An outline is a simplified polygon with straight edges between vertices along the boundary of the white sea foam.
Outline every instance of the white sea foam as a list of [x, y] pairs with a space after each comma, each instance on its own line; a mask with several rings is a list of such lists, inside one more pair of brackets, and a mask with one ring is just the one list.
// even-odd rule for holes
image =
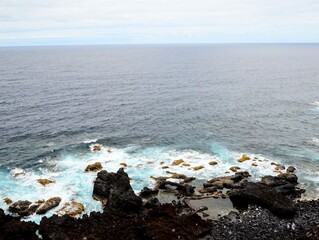
[[312, 138], [312, 141], [315, 143], [319, 143], [319, 139], [317, 138]]
[[319, 101], [316, 101], [311, 104], [318, 107], [319, 107]]
[[99, 139], [93, 139], [89, 140], [84, 140], [83, 143], [93, 143], [97, 141]]
[[[131, 179], [132, 188], [138, 193], [144, 186], [153, 187], [155, 182], [151, 177], [170, 176], [167, 171], [178, 173], [204, 180], [219, 176], [234, 174], [228, 169], [232, 166], [239, 166], [241, 170], [247, 170], [253, 175], [252, 179], [256, 179], [267, 174], [276, 175], [272, 161], [262, 156], [247, 153], [252, 159], [241, 163], [237, 161], [242, 155], [241, 153], [232, 152], [220, 147], [213, 147], [213, 153], [205, 153], [189, 149], [181, 150], [174, 150], [166, 148], [155, 147], [143, 148], [136, 147], [118, 148], [110, 148], [106, 146], [101, 146], [101, 151], [93, 151], [94, 144], [90, 145], [91, 152], [80, 153], [71, 155], [63, 155], [48, 162], [44, 161], [41, 168], [31, 170], [13, 169], [10, 173], [6, 172], [0, 172], [0, 177], [1, 181], [0, 192], [2, 198], [7, 197], [14, 201], [23, 200], [35, 201], [41, 199], [45, 199], [58, 196], [62, 198], [62, 201], [58, 207], [48, 212], [45, 216], [50, 216], [55, 213], [67, 202], [73, 200], [83, 203], [85, 207], [85, 213], [93, 211], [102, 211], [102, 207], [100, 203], [92, 199], [93, 182], [96, 177], [96, 173], [90, 172], [83, 172], [87, 165], [100, 161], [104, 169], [110, 172], [115, 172], [122, 166], [121, 163], [128, 165], [125, 169]], [[46, 178], [54, 180], [55, 182], [44, 187], [36, 181], [41, 178]], [[191, 166], [186, 166], [182, 164], [173, 167], [172, 162], [177, 159], [182, 159]], [[29, 220], [39, 222], [42, 216], [38, 215], [33, 215], [24, 220]], [[7, 209], [6, 203], [0, 202], [0, 208]], [[213, 166], [208, 163], [215, 160], [218, 164]], [[196, 171], [193, 168], [197, 166], [205, 167]], [[169, 167], [163, 170], [162, 166]], [[254, 162], [257, 166], [251, 166]]]

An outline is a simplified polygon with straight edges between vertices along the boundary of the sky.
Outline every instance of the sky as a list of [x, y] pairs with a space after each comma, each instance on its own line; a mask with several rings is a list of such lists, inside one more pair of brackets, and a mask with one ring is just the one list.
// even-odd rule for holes
[[319, 42], [319, 0], [71, 0], [0, 0], [0, 46], [49, 45], [107, 44], [143, 44], [166, 43], [278, 43]]

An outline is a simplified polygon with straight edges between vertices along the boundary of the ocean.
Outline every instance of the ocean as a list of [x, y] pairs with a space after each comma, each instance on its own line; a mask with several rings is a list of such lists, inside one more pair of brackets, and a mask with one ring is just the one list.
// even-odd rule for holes
[[[87, 212], [103, 210], [100, 203], [92, 200], [93, 182], [97, 173], [87, 173], [83, 171], [89, 163], [101, 162], [106, 171], [115, 171], [125, 163], [133, 188], [137, 193], [145, 186], [153, 187], [154, 182], [150, 177], [166, 176], [168, 171], [181, 173], [196, 177], [199, 181], [222, 175], [233, 174], [228, 170], [232, 166], [238, 166], [243, 170], [248, 170], [254, 179], [266, 174], [276, 175], [272, 162], [296, 166], [301, 186], [307, 188], [307, 198], [319, 197], [319, 44], [200, 44], [196, 45], [151, 45], [4, 47], [0, 49], [0, 197], [15, 200], [35, 200], [58, 196], [65, 202], [75, 200], [84, 203]], [[243, 154], [249, 155], [257, 163], [257, 167], [252, 166], [252, 160], [241, 163], [236, 162]], [[36, 181], [40, 178], [51, 178], [55, 183], [43, 187]], [[171, 166], [172, 160], [182, 159], [191, 166]], [[41, 216], [33, 215], [25, 220], [39, 221]], [[101, 151], [92, 151], [95, 145], [101, 146]], [[0, 201], [0, 208], [7, 209], [6, 204]], [[193, 166], [204, 166], [195, 172]], [[217, 165], [208, 165], [212, 161], [217, 161]], [[45, 216], [53, 215], [52, 211]]]

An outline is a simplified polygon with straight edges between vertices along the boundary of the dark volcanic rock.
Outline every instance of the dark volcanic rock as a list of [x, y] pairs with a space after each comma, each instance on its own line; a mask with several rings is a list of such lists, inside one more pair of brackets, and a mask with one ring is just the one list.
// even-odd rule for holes
[[288, 196], [292, 198], [297, 198], [301, 197], [301, 194], [305, 192], [305, 191], [306, 190], [297, 188], [296, 186], [298, 183], [298, 179], [296, 175], [291, 173], [287, 174], [281, 174], [278, 176], [266, 176], [262, 177], [261, 182], [261, 183], [265, 184], [270, 187], [272, 187], [278, 192], [284, 195]]
[[141, 197], [137, 196], [134, 192], [130, 184], [128, 175], [124, 172], [123, 168], [120, 168], [117, 173], [109, 173], [104, 170], [98, 173], [97, 179], [94, 184], [93, 195], [98, 196], [102, 198], [107, 198], [107, 204], [105, 210], [117, 212], [134, 212], [140, 210], [142, 205], [142, 201]]
[[36, 232], [38, 228], [38, 225], [32, 222], [26, 222], [20, 221], [20, 218], [13, 217], [11, 216], [5, 215], [3, 210], [1, 208], [0, 211], [0, 239], [7, 240], [15, 240], [19, 239], [32, 240], [38, 239]]
[[264, 184], [258, 183], [254, 183], [248, 182], [250, 183], [246, 183], [242, 189], [235, 189], [231, 190], [228, 194], [230, 198], [234, 205], [241, 206], [247, 205], [249, 203], [256, 203], [268, 208], [276, 214], [289, 217], [294, 215], [296, 208], [294, 202], [289, 198], [279, 193], [273, 188]]
[[182, 193], [187, 196], [191, 196], [194, 192], [194, 187], [188, 184], [183, 185], [175, 182], [167, 181], [163, 181], [159, 183], [158, 188], [161, 189], [176, 190]]
[[289, 166], [286, 171], [288, 173], [292, 173], [297, 169], [295, 167], [291, 166]]
[[49, 218], [44, 217], [41, 222], [40, 227], [40, 234], [42, 234], [44, 240], [49, 239], [109, 239], [161, 239], [165, 240], [170, 239], [198, 239], [210, 232], [210, 226], [208, 222], [201, 219], [197, 214], [187, 215], [177, 215], [175, 206], [169, 204], [164, 205], [151, 207], [153, 208], [143, 210], [138, 213], [128, 214], [124, 217], [116, 214], [100, 213], [91, 213], [90, 216], [85, 216], [81, 219], [75, 219], [67, 216], [59, 217], [55, 215]]
[[43, 203], [40, 206], [37, 210], [36, 213], [39, 214], [45, 214], [46, 212], [59, 205], [62, 199], [59, 197], [54, 197], [52, 198], [51, 198], [47, 200]]
[[[276, 215], [267, 209], [254, 205], [249, 206], [248, 210], [235, 215], [232, 212], [229, 216], [225, 216], [212, 222], [212, 233], [204, 239], [225, 240], [246, 240], [244, 239], [264, 240], [268, 239], [275, 240], [293, 240], [297, 239], [318, 240], [318, 238], [310, 238], [314, 236], [315, 236], [316, 226], [319, 225], [319, 218], [318, 214], [319, 210], [319, 201], [314, 201], [298, 202], [296, 205], [296, 213], [293, 218], [283, 218]], [[307, 232], [309, 237], [309, 238], [305, 238]]]
[[300, 239], [301, 240], [318, 240], [319, 238], [319, 225], [316, 226], [305, 233]]
[[142, 198], [147, 198], [155, 195], [159, 193], [157, 192], [160, 190], [156, 189], [151, 189], [147, 187], [145, 187], [141, 190], [140, 195]]
[[38, 206], [32, 205], [30, 204], [33, 204], [29, 201], [20, 201], [22, 200], [15, 202], [9, 207], [9, 211], [18, 214], [20, 216], [28, 216], [34, 213], [36, 210]]

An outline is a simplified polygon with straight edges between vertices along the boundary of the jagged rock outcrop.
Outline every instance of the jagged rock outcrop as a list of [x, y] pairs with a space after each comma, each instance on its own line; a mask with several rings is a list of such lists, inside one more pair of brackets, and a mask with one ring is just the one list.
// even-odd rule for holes
[[235, 205], [240, 206], [244, 206], [250, 203], [256, 203], [269, 209], [275, 213], [282, 216], [289, 217], [293, 216], [296, 210], [295, 203], [289, 198], [279, 193], [273, 188], [264, 184], [260, 183], [256, 183], [248, 182], [240, 189], [235, 189], [231, 190], [228, 194], [231, 200]]
[[32, 222], [28, 222], [20, 221], [20, 218], [14, 217], [7, 215], [5, 215], [3, 210], [1, 208], [0, 210], [0, 239], [7, 240], [15, 240], [19, 239], [30, 240], [34, 240], [38, 239], [36, 232], [38, 228], [38, 225]]
[[137, 196], [134, 192], [130, 184], [130, 181], [127, 173], [125, 173], [123, 168], [120, 168], [117, 173], [110, 173], [104, 170], [98, 173], [97, 179], [96, 179], [94, 184], [93, 195], [99, 198], [108, 200], [104, 210], [116, 212], [134, 212], [140, 210], [142, 205], [142, 201], [141, 197]]
[[175, 239], [187, 239], [194, 240], [204, 236], [210, 232], [211, 227], [209, 223], [196, 214], [186, 215], [179, 215], [176, 211], [176, 206], [169, 204], [163, 205], [154, 205], [150, 208], [145, 208], [138, 212], [128, 214], [124, 216], [112, 213], [91, 213], [89, 216], [85, 215], [82, 219], [77, 219], [67, 216], [59, 217], [55, 215], [49, 218], [44, 217], [41, 222], [40, 231], [44, 240], [63, 239], [108, 239], [112, 240], [125, 239], [156, 239], [160, 240]]
[[32, 215], [36, 211], [39, 206], [40, 205], [32, 205], [32, 202], [25, 200], [26, 201], [19, 200], [21, 201], [14, 202], [9, 208], [9, 210], [10, 212], [18, 214], [20, 216], [27, 216]]

